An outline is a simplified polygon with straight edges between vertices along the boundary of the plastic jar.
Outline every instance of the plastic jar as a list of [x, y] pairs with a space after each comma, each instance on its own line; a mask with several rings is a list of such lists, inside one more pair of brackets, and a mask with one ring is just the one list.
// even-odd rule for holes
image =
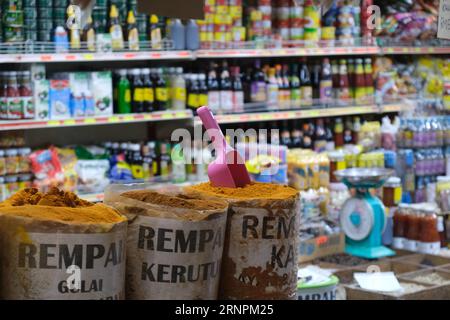
[[6, 174], [9, 175], [13, 175], [17, 173], [18, 171], [19, 162], [18, 153], [17, 149], [7, 149], [5, 153], [5, 160]]
[[441, 241], [438, 229], [438, 220], [436, 212], [432, 209], [427, 209], [422, 210], [423, 214], [421, 217], [420, 221], [419, 236], [420, 234], [419, 240], [417, 244], [417, 248], [419, 252], [426, 254], [435, 254], [439, 253], [441, 246]]
[[31, 149], [29, 148], [20, 148], [22, 149], [18, 149], [18, 160], [19, 158], [18, 165], [18, 173], [26, 173], [31, 172], [31, 168], [30, 161], [29, 157], [31, 153]]
[[5, 152], [4, 150], [0, 150], [0, 176], [4, 176], [6, 173], [6, 163]]
[[388, 179], [384, 185], [383, 190], [383, 202], [386, 207], [392, 207], [396, 206], [401, 202], [402, 194], [402, 186], [401, 179], [397, 177], [392, 177]]

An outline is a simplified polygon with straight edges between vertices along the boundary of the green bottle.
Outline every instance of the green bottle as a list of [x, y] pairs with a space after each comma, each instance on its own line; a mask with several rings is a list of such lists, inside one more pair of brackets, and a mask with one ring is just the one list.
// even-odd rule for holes
[[123, 69], [119, 71], [120, 79], [119, 78], [118, 89], [118, 110], [119, 114], [127, 114], [131, 113], [131, 92], [130, 83], [127, 77], [127, 71]]

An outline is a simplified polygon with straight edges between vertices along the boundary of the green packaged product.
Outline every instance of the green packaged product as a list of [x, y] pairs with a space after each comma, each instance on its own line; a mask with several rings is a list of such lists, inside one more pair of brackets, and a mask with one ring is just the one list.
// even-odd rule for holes
[[24, 15], [23, 11], [5, 11], [3, 14], [3, 22], [5, 26], [14, 27], [19, 27], [23, 26]]
[[21, 27], [12, 27], [6, 26], [2, 29], [4, 30], [4, 41], [7, 42], [16, 42], [23, 41], [24, 39], [23, 28]]
[[53, 9], [51, 8], [45, 8], [39, 7], [38, 10], [38, 15], [39, 19], [50, 19], [50, 21], [53, 17]]
[[37, 19], [37, 11], [36, 7], [24, 7], [24, 19]]

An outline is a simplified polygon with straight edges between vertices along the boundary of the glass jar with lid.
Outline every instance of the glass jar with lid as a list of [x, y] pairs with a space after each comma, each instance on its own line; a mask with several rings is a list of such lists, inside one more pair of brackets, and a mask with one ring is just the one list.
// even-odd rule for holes
[[417, 244], [417, 248], [419, 252], [426, 254], [438, 254], [440, 250], [441, 246], [441, 241], [438, 229], [438, 219], [436, 211], [436, 208], [422, 208], [422, 215], [420, 220], [419, 235], [420, 235], [419, 240]]
[[402, 196], [402, 186], [401, 179], [398, 177], [390, 177], [386, 182], [383, 187], [383, 202], [386, 207], [393, 207], [397, 206], [401, 202]]
[[346, 167], [345, 154], [341, 152], [330, 152], [328, 155], [330, 162], [330, 182], [333, 183], [339, 182], [338, 181], [334, 174], [337, 171], [346, 169]]
[[404, 245], [405, 245], [407, 225], [406, 225], [408, 217], [407, 216], [408, 214], [407, 205], [401, 203], [394, 214], [393, 219], [393, 247], [397, 249], [404, 249]]
[[420, 224], [423, 214], [421, 211], [415, 210], [411, 208], [408, 211], [407, 218], [405, 219], [406, 223], [405, 222], [406, 228], [406, 234], [405, 232], [406, 239], [404, 242], [404, 249], [410, 251], [417, 251], [418, 242], [420, 238]]

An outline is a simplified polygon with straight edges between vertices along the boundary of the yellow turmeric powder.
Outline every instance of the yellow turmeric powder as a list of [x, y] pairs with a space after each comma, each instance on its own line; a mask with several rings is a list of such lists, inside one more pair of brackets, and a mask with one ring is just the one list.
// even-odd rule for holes
[[61, 191], [57, 188], [53, 188], [47, 193], [42, 193], [33, 188], [28, 188], [20, 191], [0, 204], [0, 215], [11, 215], [32, 218], [39, 220], [49, 220], [63, 222], [90, 223], [114, 223], [126, 221], [126, 218], [113, 209], [104, 205], [97, 204], [97, 205], [81, 199], [73, 193]]
[[215, 187], [208, 183], [204, 183], [194, 186], [186, 188], [187, 192], [192, 191], [222, 198], [233, 199], [243, 199], [247, 200], [256, 199], [265, 199], [282, 200], [295, 197], [299, 192], [293, 188], [287, 186], [274, 184], [253, 182], [243, 188], [229, 188]]

